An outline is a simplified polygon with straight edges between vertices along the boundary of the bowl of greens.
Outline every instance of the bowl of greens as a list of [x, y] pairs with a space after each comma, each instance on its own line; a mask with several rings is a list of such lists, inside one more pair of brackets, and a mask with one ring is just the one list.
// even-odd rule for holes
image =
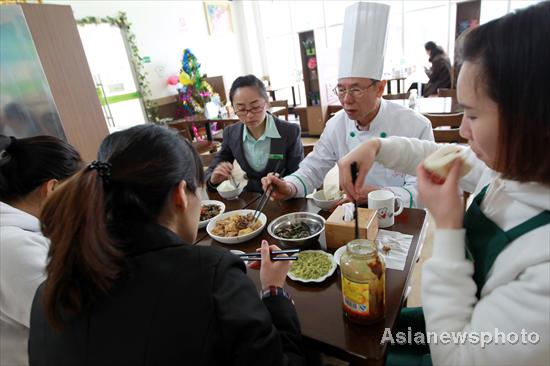
[[280, 242], [284, 247], [301, 247], [316, 242], [325, 228], [325, 219], [321, 216], [317, 214], [306, 212], [295, 212], [278, 217], [271, 222], [268, 227], [268, 232], [272, 237]]

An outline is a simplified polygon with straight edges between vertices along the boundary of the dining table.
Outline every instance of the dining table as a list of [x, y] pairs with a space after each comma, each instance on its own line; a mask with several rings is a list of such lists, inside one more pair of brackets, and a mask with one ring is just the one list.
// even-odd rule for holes
[[[427, 230], [426, 210], [405, 208], [401, 214], [395, 217], [395, 224], [385, 230], [396, 231], [413, 236], [406, 259], [404, 270], [386, 269], [386, 313], [384, 319], [371, 325], [359, 325], [348, 321], [343, 312], [340, 272], [338, 267], [334, 274], [321, 283], [300, 283], [287, 278], [285, 287], [293, 299], [301, 325], [304, 343], [309, 348], [347, 361], [354, 365], [384, 365], [389, 345], [381, 342], [385, 329], [393, 329], [406, 296], [407, 288]], [[262, 240], [287, 248], [268, 234], [267, 227], [272, 220], [283, 215], [294, 212], [312, 212], [328, 218], [330, 212], [322, 210], [314, 204], [313, 200], [306, 198], [297, 198], [284, 201], [268, 201], [263, 210], [267, 218], [267, 223], [258, 236], [244, 243], [228, 245], [217, 242], [209, 236], [205, 229], [199, 230], [195, 245], [224, 247], [229, 250], [235, 249], [250, 253], [258, 248]], [[224, 202], [227, 212], [240, 209], [254, 209], [259, 201], [260, 193], [244, 192], [235, 200], [225, 200], [216, 192], [210, 192], [209, 198]], [[334, 252], [327, 250], [324, 231], [318, 241], [303, 249], [319, 249]], [[248, 269], [247, 275], [260, 290], [259, 271]]]
[[[416, 104], [414, 110], [422, 114], [445, 114], [458, 113], [463, 112], [463, 108], [458, 102], [456, 97], [421, 97], [416, 99]], [[388, 99], [387, 101], [401, 105], [404, 107], [409, 108], [409, 99]]]

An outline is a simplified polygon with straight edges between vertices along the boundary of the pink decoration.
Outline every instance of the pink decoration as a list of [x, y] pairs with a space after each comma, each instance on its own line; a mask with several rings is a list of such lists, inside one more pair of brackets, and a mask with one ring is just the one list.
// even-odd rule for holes
[[308, 60], [307, 64], [308, 68], [312, 70], [316, 68], [317, 66], [317, 62], [316, 57], [312, 57]]
[[170, 85], [177, 85], [179, 81], [179, 80], [177, 75], [173, 75], [168, 78], [167, 83]]

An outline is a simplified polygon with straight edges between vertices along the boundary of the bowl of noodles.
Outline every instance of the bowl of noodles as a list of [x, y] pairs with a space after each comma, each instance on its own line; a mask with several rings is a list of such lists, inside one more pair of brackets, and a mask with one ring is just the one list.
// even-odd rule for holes
[[253, 220], [255, 210], [247, 209], [242, 209], [224, 213], [209, 222], [206, 228], [207, 232], [211, 238], [221, 243], [228, 244], [238, 244], [249, 240], [257, 236], [261, 233], [267, 222], [267, 217], [262, 212], [256, 221]]

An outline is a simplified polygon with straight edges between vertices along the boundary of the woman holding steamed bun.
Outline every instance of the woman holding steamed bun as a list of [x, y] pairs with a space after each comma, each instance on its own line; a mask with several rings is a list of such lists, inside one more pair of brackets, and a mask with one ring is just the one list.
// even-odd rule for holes
[[[460, 133], [470, 143], [464, 159], [455, 159], [449, 166], [449, 172], [442, 184], [434, 183], [432, 171], [428, 171], [423, 159], [443, 147], [432, 142], [396, 137], [369, 141], [339, 161], [342, 187], [350, 197], [357, 197], [361, 190], [358, 184], [353, 185], [349, 174], [351, 162], [357, 161], [359, 166], [358, 182], [362, 182], [373, 162], [377, 161], [389, 168], [417, 175], [420, 197], [436, 222], [433, 257], [424, 264], [422, 283], [423, 309], [407, 309], [402, 315], [399, 326], [441, 334], [445, 332], [491, 333], [500, 332], [520, 336], [517, 342], [493, 342], [482, 347], [480, 342], [468, 341], [461, 345], [452, 342], [432, 344], [424, 348], [411, 346], [390, 348], [388, 364], [422, 365], [426, 364], [467, 365], [498, 364], [521, 365], [550, 364], [550, 157], [547, 150], [550, 137], [550, 94], [542, 80], [550, 80], [550, 49], [547, 45], [550, 34], [550, 2], [543, 2], [492, 21], [471, 31], [465, 39], [463, 47], [464, 62], [458, 80], [458, 99], [465, 111]], [[473, 193], [473, 199], [465, 213], [459, 193], [459, 188]], [[471, 170], [463, 176], [462, 166], [471, 166]], [[522, 333], [532, 335], [526, 345]]]

